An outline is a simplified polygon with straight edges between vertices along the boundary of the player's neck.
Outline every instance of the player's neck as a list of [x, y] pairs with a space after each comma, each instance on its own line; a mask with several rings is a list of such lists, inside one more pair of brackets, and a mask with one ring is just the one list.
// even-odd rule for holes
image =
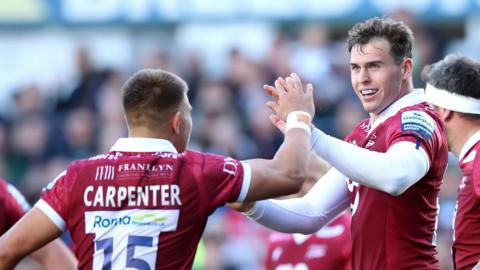
[[[458, 121], [460, 122], [449, 130], [448, 129], [446, 134], [451, 135], [448, 141], [450, 150], [456, 157], [459, 157], [463, 147], [467, 142], [476, 132], [480, 130], [480, 123], [467, 120], [462, 120], [464, 121]], [[450, 131], [451, 134], [447, 134]]]
[[377, 112], [369, 112], [370, 124], [376, 123], [374, 122], [378, 119], [382, 112], [383, 112], [389, 108], [393, 104], [404, 97], [405, 96], [413, 92], [414, 90], [412, 83], [409, 81], [407, 81], [407, 82], [402, 88], [399, 94], [395, 100], [394, 100], [380, 112], [376, 113]]
[[150, 128], [146, 127], [137, 127], [129, 129], [128, 133], [128, 137], [148, 138], [163, 139], [171, 141], [171, 136], [168, 134], [159, 130], [154, 130]]

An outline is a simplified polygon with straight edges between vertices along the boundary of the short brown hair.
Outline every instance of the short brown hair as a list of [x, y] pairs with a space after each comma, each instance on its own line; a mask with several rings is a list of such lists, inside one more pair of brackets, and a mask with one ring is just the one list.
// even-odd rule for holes
[[351, 52], [353, 46], [358, 45], [362, 46], [368, 43], [373, 39], [378, 38], [382, 38], [389, 42], [391, 49], [391, 53], [397, 64], [400, 64], [404, 58], [412, 58], [412, 53], [414, 38], [412, 31], [407, 25], [400, 21], [397, 21], [390, 18], [380, 18], [376, 17], [356, 24], [348, 31], [347, 46], [348, 44], [348, 51]]
[[157, 123], [165, 121], [167, 117], [178, 109], [184, 97], [185, 92], [189, 90], [185, 81], [175, 74], [159, 69], [142, 69], [136, 73], [126, 81], [122, 88], [122, 93], [123, 105], [125, 113], [129, 126], [134, 126]]

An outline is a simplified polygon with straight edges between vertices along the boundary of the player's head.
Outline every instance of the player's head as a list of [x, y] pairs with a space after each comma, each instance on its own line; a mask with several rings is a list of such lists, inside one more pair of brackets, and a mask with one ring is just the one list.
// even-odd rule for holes
[[427, 66], [422, 71], [422, 79], [427, 83], [426, 90], [426, 98], [429, 103], [433, 105], [440, 114], [440, 116], [447, 126], [447, 136], [450, 122], [453, 116], [452, 112], [456, 112], [459, 117], [473, 121], [480, 121], [480, 63], [468, 57], [460, 55], [451, 55], [446, 56], [445, 58], [437, 62]]
[[351, 77], [352, 85], [364, 108], [367, 112], [377, 115], [396, 100], [406, 94], [413, 88], [412, 83], [412, 72], [413, 68], [412, 55], [412, 51], [414, 40], [413, 34], [410, 28], [403, 23], [389, 18], [374, 18], [354, 25], [348, 32], [347, 46], [350, 53]]
[[123, 103], [126, 121], [131, 135], [156, 136], [170, 140], [179, 152], [183, 152], [189, 140], [192, 126], [191, 111], [191, 106], [187, 96], [188, 86], [184, 80], [172, 73], [158, 69], [142, 69], [129, 78], [122, 87]]

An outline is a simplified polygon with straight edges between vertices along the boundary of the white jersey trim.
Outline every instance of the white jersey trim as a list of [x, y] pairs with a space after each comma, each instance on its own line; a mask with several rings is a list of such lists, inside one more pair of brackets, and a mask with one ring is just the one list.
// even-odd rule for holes
[[40, 199], [34, 206], [38, 208], [48, 216], [52, 221], [61, 231], [65, 231], [66, 227], [66, 224], [62, 217], [46, 202], [44, 200]]
[[382, 123], [389, 118], [393, 116], [397, 113], [402, 109], [411, 106], [424, 102], [425, 102], [425, 93], [423, 89], [420, 88], [413, 91], [394, 102], [383, 111], [379, 115], [375, 122], [370, 122], [370, 126], [368, 134], [372, 131]]
[[163, 139], [148, 138], [132, 137], [127, 138], [122, 138], [118, 139], [114, 145], [112, 146], [111, 151], [128, 152], [168, 152], [177, 153], [177, 151], [171, 142]]
[[480, 131], [477, 131], [468, 139], [462, 148], [459, 156], [459, 160], [462, 162], [467, 152], [479, 141], [480, 141]]
[[13, 197], [16, 201], [22, 208], [26, 213], [31, 207], [30, 205], [22, 194], [12, 185], [8, 183], [7, 186], [7, 190]]
[[243, 202], [245, 199], [248, 192], [251, 181], [251, 168], [248, 162], [241, 162], [243, 169], [243, 181], [241, 190], [237, 200], [237, 202]]

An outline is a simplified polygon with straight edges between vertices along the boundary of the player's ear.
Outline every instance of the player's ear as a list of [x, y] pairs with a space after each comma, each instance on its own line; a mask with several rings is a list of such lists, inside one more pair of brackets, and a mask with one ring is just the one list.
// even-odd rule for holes
[[413, 62], [411, 58], [405, 58], [401, 64], [401, 75], [404, 80], [408, 79], [411, 77], [413, 70]]
[[444, 120], [445, 122], [450, 120], [451, 119], [452, 119], [454, 112], [454, 111], [446, 109], [445, 108], [444, 116]]
[[440, 117], [443, 122], [447, 122], [448, 121], [452, 118], [453, 114], [453, 111], [443, 108], [439, 107], [437, 110]]
[[178, 110], [177, 112], [175, 112], [171, 119], [171, 129], [174, 134], [178, 134], [180, 133], [181, 125], [181, 114]]

